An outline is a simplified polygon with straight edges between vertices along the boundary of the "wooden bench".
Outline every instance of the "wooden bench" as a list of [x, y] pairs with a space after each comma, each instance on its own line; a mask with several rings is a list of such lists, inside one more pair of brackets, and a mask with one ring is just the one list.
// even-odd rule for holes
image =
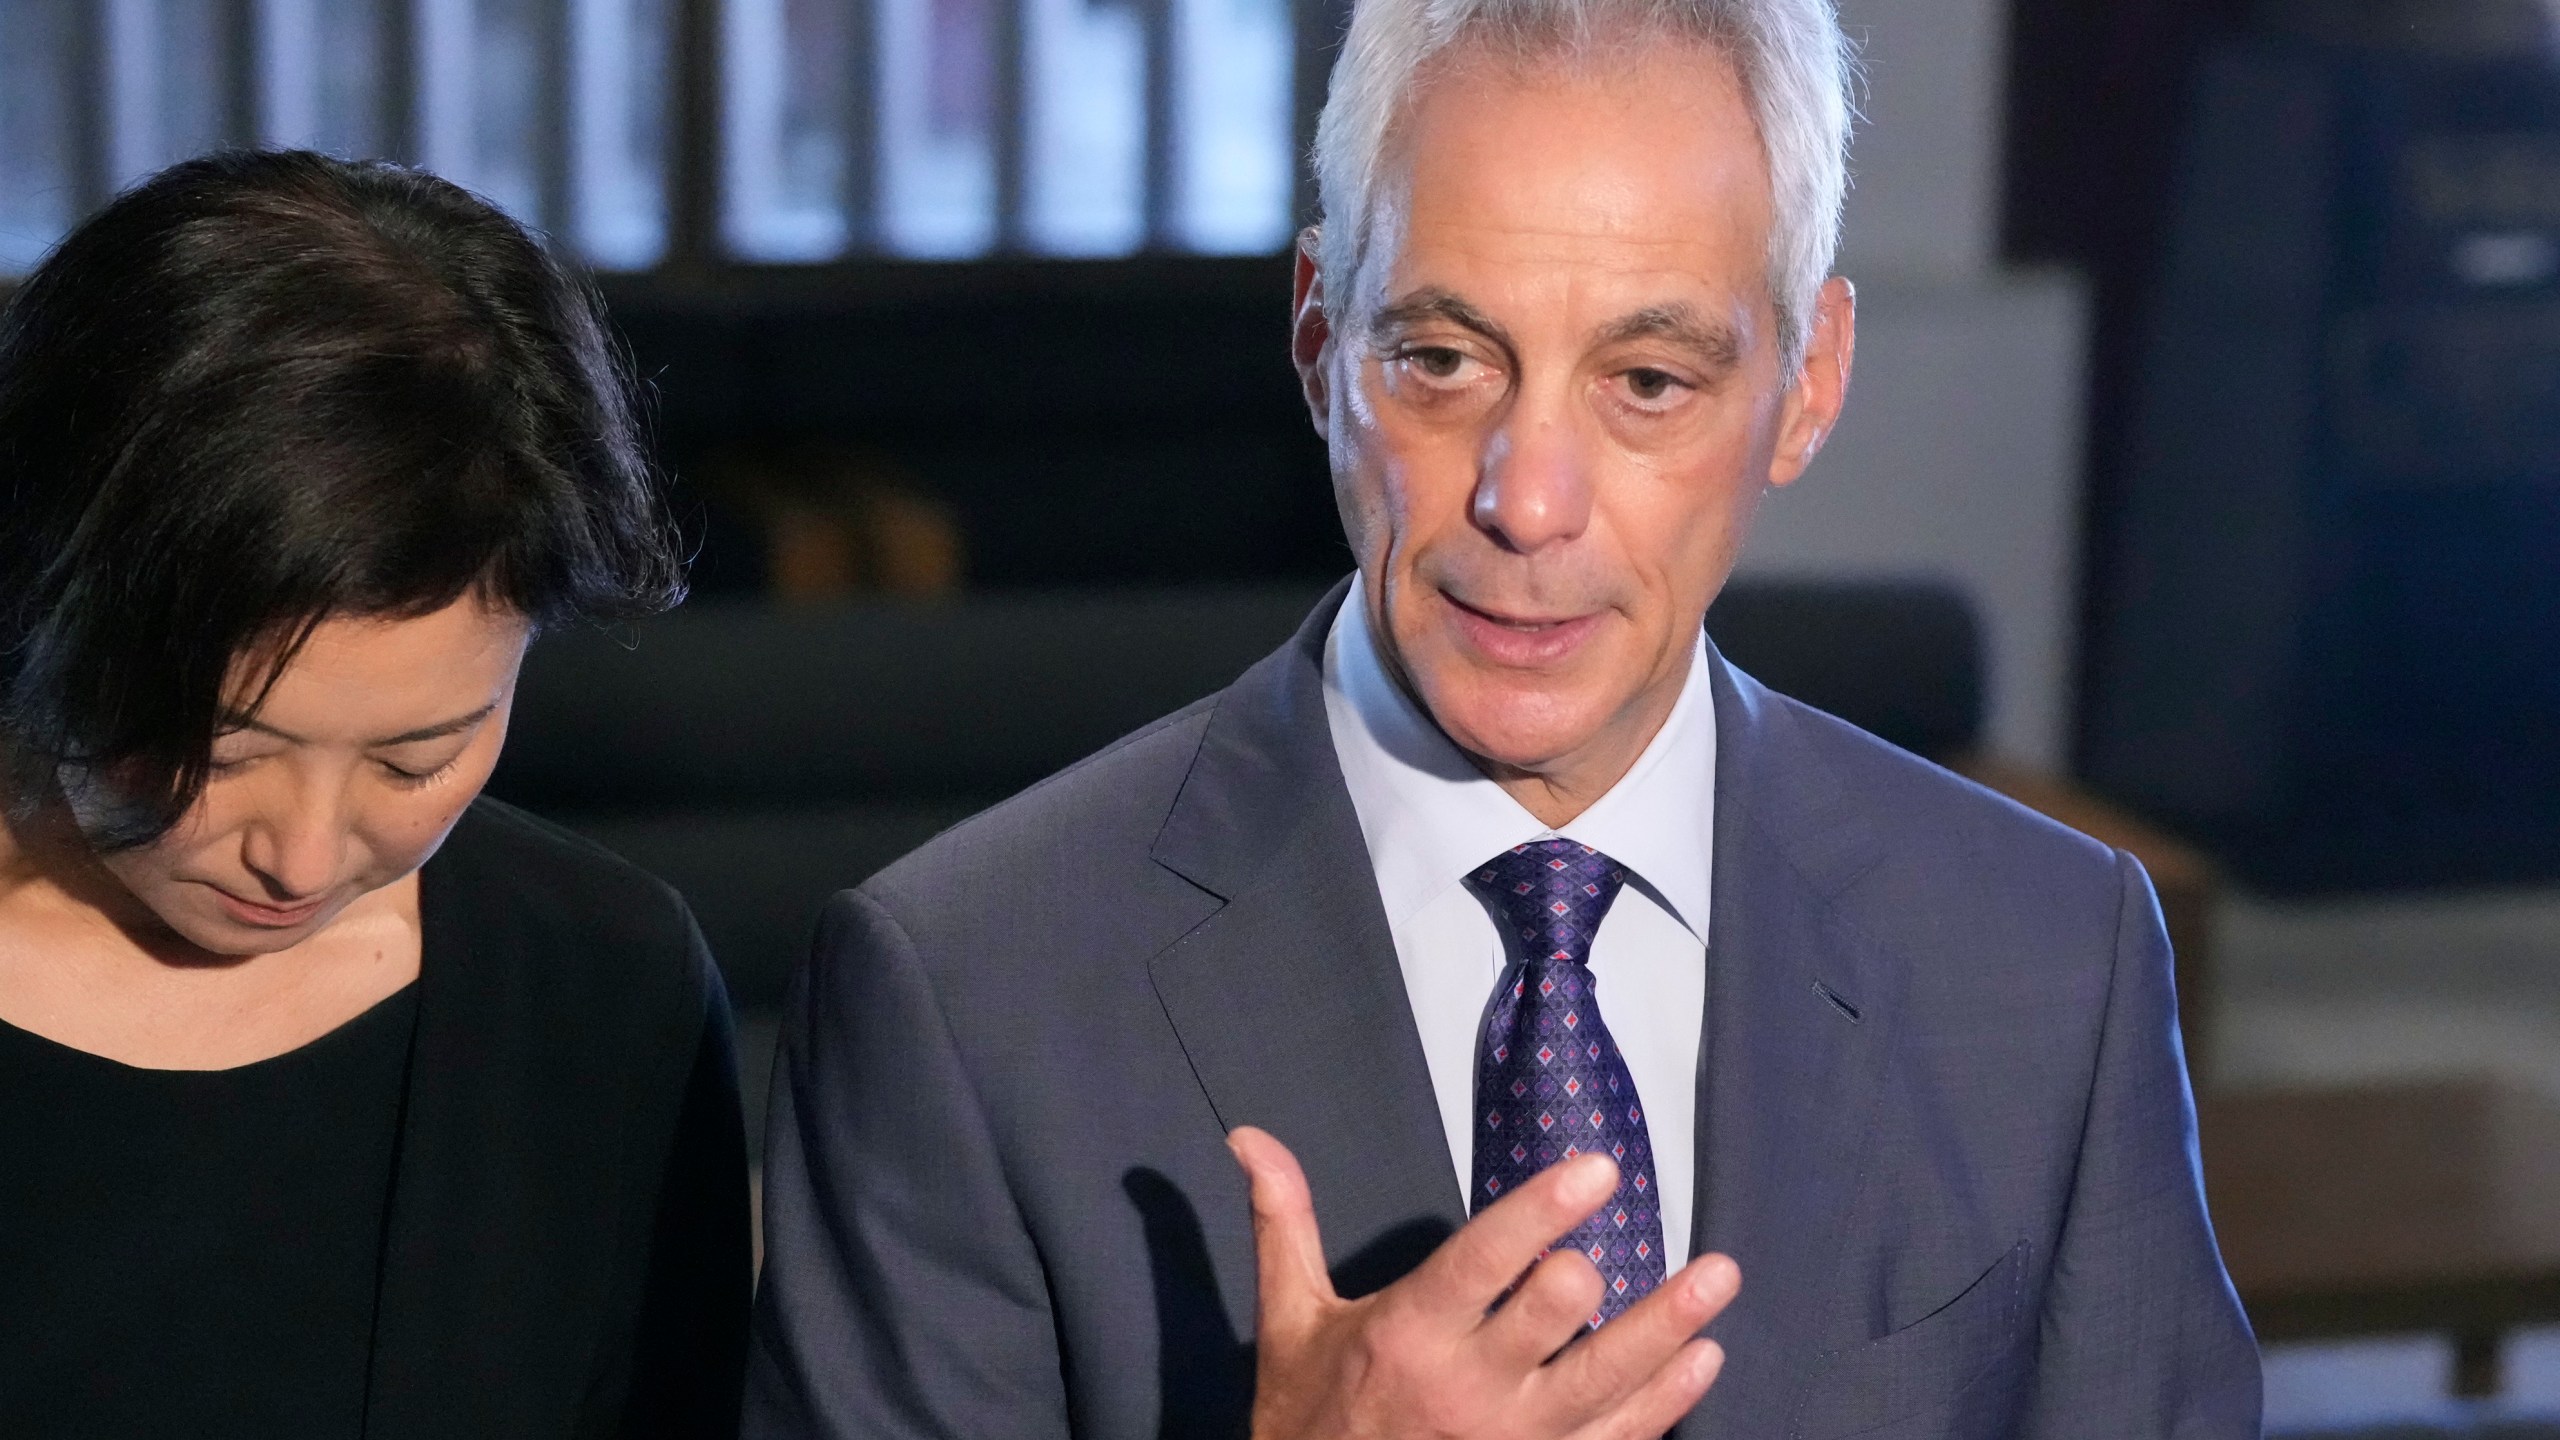
[[2263, 1342], [2418, 1332], [2449, 1334], [2455, 1342], [2455, 1393], [2487, 1397], [2501, 1389], [2498, 1356], [2507, 1330], [2560, 1321], [2560, 1105], [2522, 1088], [2487, 1080], [2462, 1079], [2347, 1088], [2206, 1094], [2199, 1106], [2208, 1194], [2225, 1262]]

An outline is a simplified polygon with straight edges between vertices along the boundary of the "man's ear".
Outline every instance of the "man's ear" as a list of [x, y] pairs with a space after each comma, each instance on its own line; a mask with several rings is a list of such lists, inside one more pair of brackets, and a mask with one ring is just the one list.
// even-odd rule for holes
[[1774, 486], [1788, 485], [1802, 474], [1827, 441], [1845, 405], [1853, 367], [1856, 338], [1854, 286], [1847, 279], [1836, 276], [1826, 282], [1819, 294], [1814, 326], [1802, 367], [1788, 395], [1782, 430], [1771, 465], [1770, 483]]
[[1291, 346], [1293, 363], [1300, 377], [1303, 394], [1319, 435], [1327, 434], [1329, 409], [1329, 363], [1333, 337], [1324, 302], [1323, 280], [1318, 263], [1320, 228], [1311, 226], [1299, 235], [1294, 261]]

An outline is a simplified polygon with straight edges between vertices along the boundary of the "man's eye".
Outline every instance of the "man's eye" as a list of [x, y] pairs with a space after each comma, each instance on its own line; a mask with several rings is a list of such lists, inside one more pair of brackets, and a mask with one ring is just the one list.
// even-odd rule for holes
[[1444, 347], [1419, 347], [1406, 352], [1406, 361], [1426, 375], [1435, 379], [1446, 380], [1455, 378], [1466, 364], [1466, 357], [1459, 351]]
[[1649, 401], [1661, 399], [1681, 382], [1668, 373], [1652, 369], [1638, 368], [1625, 373], [1624, 378], [1631, 392], [1639, 399]]

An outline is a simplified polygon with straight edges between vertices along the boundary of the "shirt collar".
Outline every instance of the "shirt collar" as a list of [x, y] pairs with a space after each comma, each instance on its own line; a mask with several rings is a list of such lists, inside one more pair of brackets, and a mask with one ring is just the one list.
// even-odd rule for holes
[[1585, 813], [1553, 832], [1478, 769], [1387, 673], [1370, 630], [1362, 583], [1355, 578], [1328, 636], [1324, 659], [1324, 692], [1329, 726], [1391, 926], [1399, 926], [1502, 849], [1558, 834], [1600, 850], [1626, 866], [1674, 917], [1704, 942], [1711, 894], [1715, 730], [1709, 671], [1702, 634], [1674, 709], [1629, 773]]

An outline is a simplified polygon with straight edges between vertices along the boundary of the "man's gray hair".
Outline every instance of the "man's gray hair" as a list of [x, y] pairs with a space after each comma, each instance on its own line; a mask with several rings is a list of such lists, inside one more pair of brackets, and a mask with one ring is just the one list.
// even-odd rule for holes
[[1853, 67], [1831, 0], [1357, 0], [1318, 127], [1314, 162], [1324, 220], [1319, 261], [1337, 296], [1347, 299], [1371, 239], [1371, 203], [1384, 163], [1390, 129], [1407, 106], [1418, 75], [1434, 57], [1463, 44], [1485, 44], [1510, 57], [1600, 54], [1656, 38], [1698, 41], [1723, 53], [1736, 69], [1763, 139], [1775, 209], [1767, 266], [1785, 376], [1791, 379], [1810, 340], [1820, 293], [1835, 261], [1845, 189]]

